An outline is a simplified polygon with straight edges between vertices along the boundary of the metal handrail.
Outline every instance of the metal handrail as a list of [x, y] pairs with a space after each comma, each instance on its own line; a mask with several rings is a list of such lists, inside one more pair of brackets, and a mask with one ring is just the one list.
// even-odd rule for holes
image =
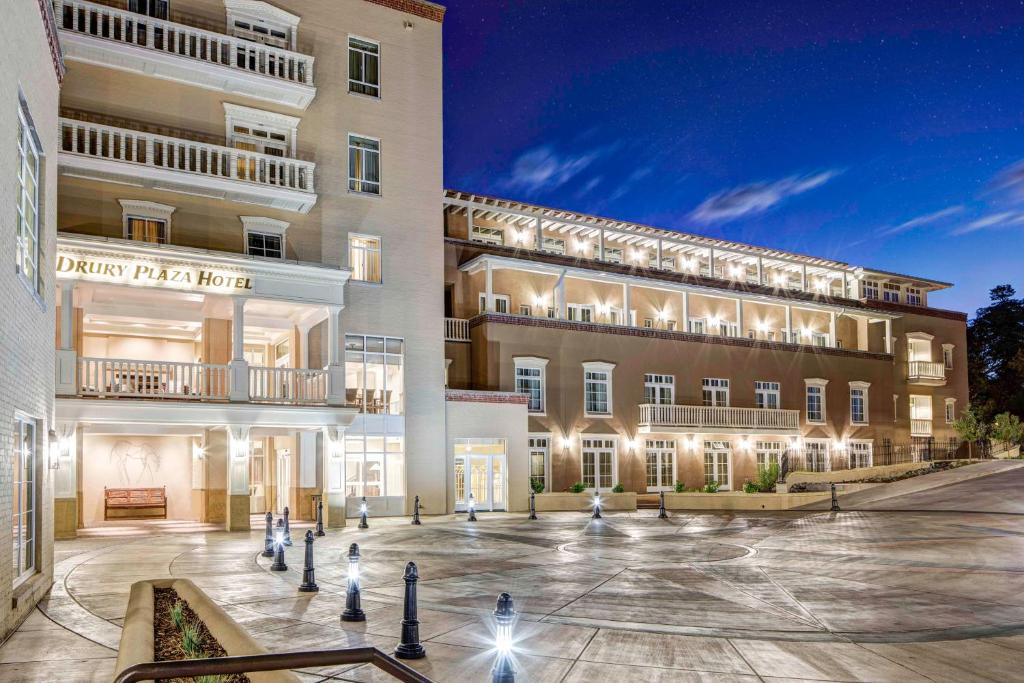
[[137, 664], [127, 668], [115, 679], [114, 683], [136, 683], [142, 681], [193, 677], [207, 675], [225, 675], [254, 672], [366, 663], [372, 664], [403, 683], [434, 683], [431, 679], [374, 647], [351, 648], [277, 653], [201, 659], [154, 662]]

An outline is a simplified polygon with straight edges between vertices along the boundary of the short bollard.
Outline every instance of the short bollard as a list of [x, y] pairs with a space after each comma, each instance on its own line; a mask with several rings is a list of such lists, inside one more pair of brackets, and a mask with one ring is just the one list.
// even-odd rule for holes
[[362, 622], [366, 620], [365, 612], [361, 608], [361, 602], [359, 572], [359, 561], [360, 555], [357, 543], [351, 543], [347, 557], [349, 561], [348, 577], [346, 595], [346, 606], [341, 616], [341, 621], [352, 622]]
[[593, 508], [592, 519], [602, 519], [601, 510], [601, 502], [599, 492], [595, 489], [594, 497], [593, 502]]
[[537, 520], [535, 499], [536, 491], [531, 491], [529, 503], [529, 510], [530, 510], [528, 518], [530, 520]]
[[830, 492], [831, 490], [831, 512], [839, 512], [840, 508], [837, 497], [836, 483], [831, 483]]
[[364, 496], [361, 501], [360, 508], [360, 521], [357, 528], [364, 529], [368, 529], [368, 511], [366, 497]]
[[475, 506], [475, 501], [474, 496], [470, 492], [468, 502], [468, 516], [467, 521], [472, 522], [476, 522], [477, 520]]
[[293, 545], [290, 533], [290, 523], [289, 516], [290, 514], [289, 507], [285, 506], [283, 511], [284, 527], [284, 544], [287, 546], [291, 546]]
[[284, 533], [283, 520], [279, 519], [277, 525], [275, 532], [274, 555], [274, 560], [270, 568], [273, 571], [287, 571], [287, 566], [285, 562], [284, 541]]
[[404, 604], [404, 610], [402, 623], [401, 640], [395, 651], [396, 657], [403, 659], [418, 659], [426, 656], [426, 652], [419, 639], [419, 626], [417, 604], [417, 582], [419, 577], [417, 567], [414, 562], [408, 562], [404, 576], [405, 585]]
[[320, 537], [325, 536], [323, 521], [323, 504], [322, 499], [318, 502], [317, 509], [315, 536]]
[[303, 575], [303, 580], [298, 589], [301, 592], [318, 592], [319, 588], [315, 581], [315, 576], [313, 556], [313, 552], [314, 534], [312, 530], [307, 530], [304, 537], [305, 547], [305, 553]]
[[515, 683], [515, 671], [512, 660], [512, 631], [516, 616], [512, 597], [507, 593], [502, 593], [498, 598], [496, 608], [493, 613], [496, 624], [496, 646], [497, 654], [492, 670], [492, 683]]
[[414, 512], [412, 521], [412, 525], [421, 525], [419, 510], [420, 512], [420, 498], [416, 494], [414, 502]]
[[667, 512], [665, 506], [665, 500], [664, 491], [661, 490], [659, 500], [659, 510], [658, 519], [665, 519], [668, 517]]
[[264, 557], [274, 557], [274, 546], [273, 531], [272, 527], [273, 523], [273, 516], [271, 512], [267, 512], [265, 518], [266, 524], [264, 550], [260, 555]]

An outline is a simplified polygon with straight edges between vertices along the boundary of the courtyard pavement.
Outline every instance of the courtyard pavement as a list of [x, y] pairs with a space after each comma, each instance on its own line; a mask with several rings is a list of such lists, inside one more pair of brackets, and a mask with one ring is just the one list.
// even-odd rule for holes
[[[371, 529], [334, 531], [315, 542], [319, 594], [301, 594], [302, 543], [287, 550], [288, 572], [270, 573], [269, 560], [259, 557], [263, 533], [225, 533], [194, 524], [169, 522], [136, 527], [105, 527], [58, 545], [57, 579], [51, 594], [0, 650], [0, 681], [109, 681], [130, 585], [140, 579], [173, 576], [191, 578], [272, 652], [369, 644], [391, 651], [399, 640], [405, 562], [418, 563], [420, 631], [429, 657], [411, 663], [436, 681], [487, 681], [493, 657], [493, 628], [489, 615], [501, 590], [511, 592], [520, 615], [515, 634], [519, 681], [956, 681], [1010, 681], [1024, 677], [1024, 515], [950, 511], [714, 514], [680, 513], [660, 521], [653, 510], [631, 514], [608, 514], [599, 522], [579, 513], [548, 513], [533, 522], [520, 515], [481, 513], [476, 524], [455, 517], [431, 518], [417, 528], [402, 520], [370, 520]], [[343, 555], [352, 541], [360, 544], [365, 624], [341, 623], [346, 572]], [[951, 495], [984, 498], [1008, 495], [1008, 472], [957, 484]], [[302, 680], [388, 680], [364, 665], [301, 671]]]

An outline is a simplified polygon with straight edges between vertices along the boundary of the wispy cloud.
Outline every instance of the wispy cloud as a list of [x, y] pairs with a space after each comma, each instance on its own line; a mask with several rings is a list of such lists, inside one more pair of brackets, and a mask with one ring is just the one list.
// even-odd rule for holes
[[950, 234], [954, 236], [960, 236], [983, 230], [1004, 228], [1024, 225], [1024, 211], [1015, 211], [1004, 211], [985, 215], [970, 222], [951, 231]]
[[543, 145], [529, 150], [520, 155], [513, 163], [509, 177], [502, 183], [505, 187], [533, 193], [543, 188], [549, 190], [558, 188], [577, 176], [594, 162], [604, 152], [603, 147], [576, 154], [559, 154], [551, 146]]
[[704, 223], [727, 222], [741, 217], [765, 212], [788, 198], [801, 194], [821, 186], [842, 172], [838, 170], [827, 170], [818, 173], [803, 175], [794, 175], [770, 182], [758, 182], [740, 186], [711, 195], [700, 204], [691, 214], [691, 218]]
[[627, 194], [633, 187], [637, 183], [653, 173], [655, 169], [651, 166], [643, 166], [634, 170], [608, 197], [609, 202], [619, 199]]
[[1017, 201], [1024, 200], [1024, 160], [1017, 162], [998, 173], [992, 180], [991, 185], [995, 190], [1007, 193], [1012, 199]]
[[603, 180], [603, 176], [599, 175], [594, 177], [593, 177], [584, 184], [576, 194], [577, 198], [582, 198], [591, 193]]
[[948, 217], [961, 213], [964, 209], [964, 205], [954, 205], [934, 212], [916, 217], [894, 226], [887, 227], [878, 232], [878, 236], [890, 236], [902, 233], [924, 226], [936, 223]]

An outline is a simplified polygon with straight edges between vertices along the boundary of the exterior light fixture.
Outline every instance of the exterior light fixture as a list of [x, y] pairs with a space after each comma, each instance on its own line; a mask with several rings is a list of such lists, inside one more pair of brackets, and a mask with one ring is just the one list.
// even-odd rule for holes
[[563, 450], [566, 450], [570, 448], [572, 444], [572, 437], [564, 436], [560, 438], [560, 443]]
[[475, 498], [471, 492], [468, 499], [468, 514], [467, 521], [472, 522], [478, 521], [476, 515], [476, 507]]
[[735, 278], [739, 278], [742, 273], [742, 269], [738, 266], [732, 266], [730, 269], [731, 276]]
[[599, 491], [595, 488], [593, 500], [593, 508], [592, 519], [602, 519], [601, 510], [601, 500], [600, 496]]
[[656, 312], [656, 317], [659, 321], [664, 322], [667, 318], [668, 313], [664, 310], [660, 310]]
[[774, 285], [781, 286], [785, 284], [785, 280], [784, 276], [780, 274], [776, 274], [773, 278]]
[[756, 324], [757, 331], [763, 333], [769, 331], [770, 327], [768, 323], [763, 321], [761, 321]]
[[364, 529], [368, 528], [368, 508], [366, 498], [367, 497], [363, 496], [360, 505], [360, 521], [357, 528]]
[[352, 542], [347, 555], [349, 563], [346, 597], [346, 607], [341, 616], [341, 621], [352, 622], [361, 622], [366, 620], [365, 612], [361, 608], [359, 569], [359, 562], [360, 556], [358, 544]]
[[801, 329], [801, 334], [805, 337], [810, 337], [812, 333], [811, 329], [806, 327], [805, 327]]
[[574, 239], [574, 246], [577, 253], [582, 253], [586, 251], [587, 247], [587, 242], [579, 239]]
[[498, 598], [496, 608], [493, 613], [496, 624], [495, 647], [497, 655], [492, 670], [492, 683], [515, 683], [515, 669], [512, 661], [513, 647], [512, 632], [517, 616], [512, 597], [507, 592], [503, 592]]
[[719, 327], [721, 323], [721, 319], [715, 316], [713, 316], [708, 319], [709, 326], [714, 327]]

